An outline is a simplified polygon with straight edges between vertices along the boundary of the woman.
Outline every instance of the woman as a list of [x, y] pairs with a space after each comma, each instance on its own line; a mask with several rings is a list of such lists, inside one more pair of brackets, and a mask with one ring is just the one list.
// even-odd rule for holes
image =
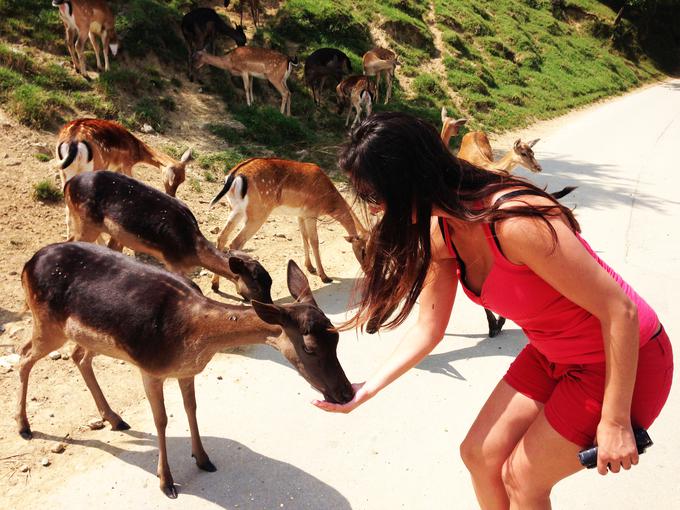
[[366, 266], [370, 269], [362, 284], [358, 313], [346, 326], [366, 328], [369, 332], [400, 325], [419, 301], [419, 320], [406, 333], [395, 351], [365, 383], [355, 385], [355, 398], [344, 406], [316, 400], [316, 406], [331, 412], [351, 412], [423, 359], [442, 340], [455, 298], [458, 279], [471, 300], [517, 322], [530, 340], [486, 401], [460, 448], [481, 508], [550, 508], [549, 495], [555, 483], [581, 469], [576, 452], [597, 442], [599, 473], [628, 469], [638, 461], [632, 426], [647, 428], [658, 415], [668, 396], [672, 378], [672, 354], [669, 340], [651, 307], [597, 256], [579, 234], [579, 225], [571, 211], [527, 180], [485, 172], [453, 157], [441, 141], [434, 127], [409, 115], [391, 112], [373, 115], [353, 132], [340, 157], [340, 166], [346, 171], [359, 197], [373, 209], [384, 212], [367, 245]]

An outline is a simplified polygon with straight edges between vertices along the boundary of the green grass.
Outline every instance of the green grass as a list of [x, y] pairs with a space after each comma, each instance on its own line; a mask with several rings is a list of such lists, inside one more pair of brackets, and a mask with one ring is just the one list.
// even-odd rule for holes
[[34, 156], [38, 161], [43, 162], [47, 162], [51, 160], [52, 158], [51, 156], [43, 153], [35, 153]]
[[33, 185], [33, 198], [38, 201], [49, 203], [55, 203], [63, 200], [63, 195], [61, 191], [52, 181], [44, 180]]
[[[390, 105], [376, 105], [375, 110], [397, 110], [416, 114], [438, 125], [441, 106], [447, 106], [450, 115], [469, 117], [469, 127], [496, 132], [520, 127], [632, 88], [661, 75], [659, 69], [671, 53], [678, 54], [677, 43], [667, 44], [672, 37], [656, 27], [647, 38], [640, 37], [637, 28], [626, 19], [615, 31], [612, 24], [616, 13], [606, 3], [593, 0], [569, 0], [565, 17], [555, 18], [549, 0], [364, 0], [288, 0], [280, 4], [278, 13], [261, 25], [250, 44], [267, 46], [285, 52], [295, 51], [302, 60], [318, 47], [331, 46], [347, 52], [355, 72], [361, 72], [361, 55], [375, 45], [370, 27], [379, 28], [400, 60]], [[158, 132], [169, 130], [168, 112], [178, 111], [177, 96], [185, 80], [186, 51], [179, 29], [182, 14], [204, 2], [196, 0], [111, 0], [123, 53], [113, 60], [111, 70], [88, 82], [73, 72], [63, 39], [63, 27], [55, 8], [43, 0], [0, 0], [0, 102], [24, 124], [38, 128], [52, 128], [78, 113], [116, 119], [134, 130], [148, 123]], [[292, 92], [292, 119], [279, 114], [280, 95], [264, 80], [254, 81], [255, 105], [246, 107], [242, 85], [221, 70], [207, 68], [202, 71], [204, 93], [215, 94], [224, 101], [227, 113], [244, 127], [236, 127], [232, 120], [210, 124], [204, 128], [224, 142], [223, 146], [195, 156], [207, 183], [246, 157], [275, 155], [292, 159], [313, 161], [332, 172], [338, 147], [346, 138], [345, 117], [335, 114], [332, 93], [327, 93], [325, 107], [318, 111], [302, 83], [302, 66], [288, 82]], [[435, 32], [429, 19], [433, 5], [435, 28], [441, 32], [444, 46], [440, 55], [435, 46]], [[443, 69], [428, 65], [432, 57], [442, 57]], [[88, 67], [93, 70], [93, 53], [87, 43]]]

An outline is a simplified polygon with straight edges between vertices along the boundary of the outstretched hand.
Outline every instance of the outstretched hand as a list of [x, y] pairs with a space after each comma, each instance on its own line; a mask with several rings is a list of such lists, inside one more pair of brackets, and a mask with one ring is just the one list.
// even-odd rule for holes
[[354, 396], [352, 400], [344, 404], [339, 404], [333, 403], [323, 400], [313, 400], [312, 404], [321, 409], [328, 412], [341, 413], [347, 414], [372, 397], [364, 388], [365, 382], [353, 384], [352, 385], [354, 392]]

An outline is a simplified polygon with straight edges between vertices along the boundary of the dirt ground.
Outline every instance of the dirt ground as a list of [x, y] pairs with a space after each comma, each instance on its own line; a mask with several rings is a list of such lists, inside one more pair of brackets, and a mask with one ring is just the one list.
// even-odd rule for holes
[[[90, 430], [88, 422], [99, 417], [95, 405], [72, 360], [44, 358], [32, 370], [29, 388], [28, 414], [33, 430], [40, 431], [31, 442], [21, 439], [17, 433], [14, 418], [18, 376], [15, 369], [0, 367], [0, 495], [16, 501], [25, 490], [42, 490], [59, 481], [71, 470], [84, 468], [86, 444], [88, 440], [100, 440], [114, 433], [107, 430]], [[46, 205], [32, 199], [33, 185], [45, 179], [58, 181], [53, 162], [40, 162], [35, 155], [39, 153], [53, 154], [54, 133], [35, 132], [21, 126], [0, 110], [0, 247], [0, 326], [0, 357], [13, 354], [31, 335], [30, 314], [21, 314], [24, 304], [20, 280], [22, 266], [42, 245], [65, 240], [64, 204]], [[274, 279], [272, 294], [274, 300], [290, 296], [284, 284], [287, 260], [293, 257], [302, 267], [303, 251], [296, 218], [280, 216], [271, 218], [246, 246], [246, 250], [259, 259]], [[122, 414], [145, 398], [136, 368], [126, 363], [101, 356], [95, 359], [95, 371], [109, 402]], [[229, 207], [222, 203], [208, 212], [208, 203], [223, 184], [206, 182], [195, 165], [188, 170], [187, 180], [178, 190], [178, 197], [187, 203], [195, 214], [206, 237], [213, 240], [226, 219]], [[350, 244], [342, 237], [345, 233], [340, 224], [323, 219], [319, 224], [322, 259], [330, 277], [355, 263]], [[139, 135], [154, 146], [189, 144], [200, 149], [219, 142], [196, 134], [191, 125], [178, 121], [170, 136]], [[234, 302], [234, 287], [223, 281], [220, 296], [210, 290], [210, 274], [196, 270], [194, 280], [210, 298]], [[138, 167], [134, 175], [145, 182], [161, 188], [161, 176], [156, 169]], [[220, 112], [196, 101], [196, 96], [187, 95], [189, 106], [203, 116]], [[62, 439], [66, 447], [62, 454], [49, 451]], [[324, 285], [318, 277], [309, 275], [313, 290]], [[72, 347], [66, 345], [59, 351], [68, 356]], [[45, 457], [51, 462], [47, 467], [40, 464]], [[193, 177], [199, 186], [189, 185]], [[210, 150], [220, 150], [213, 145]]]

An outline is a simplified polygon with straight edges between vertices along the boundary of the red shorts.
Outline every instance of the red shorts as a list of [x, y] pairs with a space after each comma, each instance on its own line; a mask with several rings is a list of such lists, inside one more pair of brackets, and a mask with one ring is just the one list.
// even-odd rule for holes
[[[605, 363], [582, 364], [566, 364], [552, 363], [530, 344], [521, 351], [504, 376], [504, 380], [517, 391], [545, 405], [545, 416], [553, 428], [566, 439], [582, 447], [589, 447], [593, 445], [601, 415], [605, 380]], [[637, 373], [631, 408], [631, 420], [634, 427], [648, 428], [658, 416], [668, 397], [672, 381], [673, 369], [672, 346], [664, 329], [640, 349]]]

